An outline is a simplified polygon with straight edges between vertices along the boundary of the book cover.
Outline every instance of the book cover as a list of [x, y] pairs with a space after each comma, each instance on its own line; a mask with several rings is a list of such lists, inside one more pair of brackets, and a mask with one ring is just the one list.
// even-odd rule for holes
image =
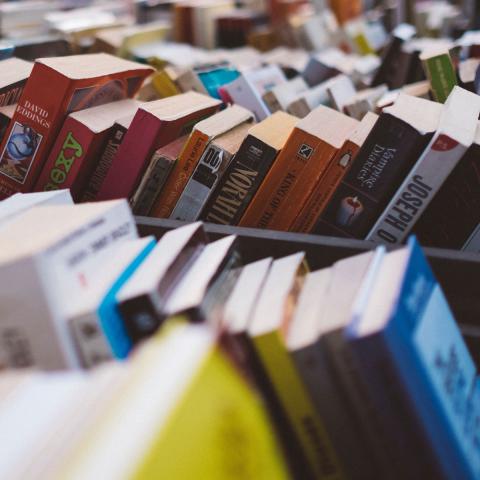
[[113, 126], [118, 119], [135, 113], [141, 103], [131, 99], [127, 99], [71, 113], [66, 119], [61, 129], [35, 184], [34, 191], [45, 191], [69, 188], [73, 197], [77, 202], [80, 196], [105, 144]]
[[392, 196], [429, 142], [437, 126], [442, 106], [438, 103], [400, 94], [394, 106], [385, 108], [359, 152], [355, 161], [336, 189], [319, 220], [312, 230], [313, 233], [347, 237], [362, 238], [366, 236]]
[[480, 128], [477, 127], [476, 137], [474, 142], [441, 187], [415, 225], [413, 231], [422, 245], [426, 246], [461, 250], [468, 238], [480, 222]]
[[452, 90], [457, 84], [457, 77], [448, 49], [443, 49], [439, 51], [435, 50], [436, 51], [425, 50], [420, 56], [426, 75], [430, 82], [434, 99], [440, 103], [444, 103], [450, 94]]
[[79, 110], [113, 101], [132, 97], [140, 87], [143, 81], [153, 70], [149, 67], [103, 54], [93, 54], [75, 56], [40, 59], [35, 62], [32, 72], [21, 96], [13, 119], [6, 136], [0, 147], [0, 195], [4, 198], [17, 191], [31, 191], [65, 118], [68, 114]]
[[250, 112], [243, 108], [238, 106], [232, 106], [196, 124], [178, 159], [178, 161], [174, 169], [155, 202], [151, 212], [151, 216], [162, 218], [168, 218], [171, 214], [177, 202], [199, 161], [205, 151], [210, 140], [228, 131], [246, 119], [250, 117]]
[[202, 219], [208, 222], [230, 225], [236, 225], [239, 221], [256, 192], [262, 183], [280, 151], [284, 146], [298, 119], [283, 112], [276, 112], [265, 120], [250, 128], [249, 132], [216, 188], [211, 195], [201, 215]]
[[180, 154], [188, 139], [188, 135], [184, 135], [175, 140], [167, 145], [156, 150], [144, 174], [140, 183], [130, 201], [134, 215], [148, 215], [170, 174], [174, 168]]
[[245, 121], [227, 132], [217, 137], [210, 142], [204, 152], [178, 200], [172, 212], [170, 218], [184, 221], [194, 221], [198, 219], [210, 196], [215, 189], [246, 136], [253, 122], [253, 116], [249, 120]]
[[444, 105], [437, 130], [429, 144], [417, 161], [365, 239], [379, 243], [398, 244], [405, 240], [419, 218], [449, 175], [463, 156], [474, 140], [480, 112], [480, 97], [459, 87], [454, 87]]
[[107, 140], [101, 152], [98, 157], [98, 161], [86, 183], [85, 187], [80, 197], [80, 202], [95, 201], [109, 170], [113, 164], [113, 160], [134, 118], [134, 114], [132, 114], [117, 120], [111, 129]]
[[368, 112], [357, 126], [352, 134], [338, 151], [332, 161], [326, 169], [304, 206], [290, 227], [290, 231], [308, 233], [312, 229], [317, 222], [323, 210], [339, 184], [351, 167], [361, 147], [370, 133], [378, 118], [376, 114]]
[[[415, 239], [411, 238], [406, 247], [388, 254], [383, 261], [372, 287], [372, 293], [358, 309], [351, 323], [347, 328], [346, 335], [360, 367], [362, 375], [376, 393], [382, 388], [391, 406], [395, 399], [387, 396], [398, 391], [396, 401], [404, 405], [407, 419], [416, 421], [417, 435], [427, 439], [424, 455], [434, 459], [431, 468], [447, 478], [460, 478], [473, 479], [478, 477], [480, 461], [476, 440], [478, 433], [476, 406], [472, 403], [477, 379], [476, 368], [443, 293]], [[382, 371], [391, 371], [392, 391], [386, 392]], [[431, 473], [423, 478], [434, 478], [439, 474]]]
[[313, 188], [335, 153], [355, 127], [358, 122], [328, 107], [319, 106], [297, 124], [286, 144], [240, 221], [239, 225], [257, 228], [269, 228], [281, 230], [288, 230]]
[[[139, 182], [148, 162], [156, 150], [183, 135], [190, 132], [194, 124], [216, 112], [220, 105], [219, 101], [194, 92], [191, 92], [147, 103], [139, 108], [113, 160], [110, 168], [97, 195], [98, 200], [129, 197]], [[141, 143], [137, 140], [141, 138]]]

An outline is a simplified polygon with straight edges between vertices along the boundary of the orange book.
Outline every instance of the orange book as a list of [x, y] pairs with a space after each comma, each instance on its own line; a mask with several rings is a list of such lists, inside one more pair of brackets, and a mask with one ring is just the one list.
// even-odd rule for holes
[[204, 152], [209, 142], [214, 138], [234, 128], [251, 117], [251, 112], [237, 105], [234, 105], [196, 124], [178, 159], [176, 164], [167, 181], [163, 187], [151, 211], [150, 215], [158, 218], [169, 218], [188, 181]]
[[330, 0], [330, 8], [334, 13], [339, 23], [342, 24], [350, 20], [352, 20], [358, 17], [362, 14], [363, 6], [361, 0]]
[[288, 230], [313, 190], [316, 184], [336, 153], [358, 124], [357, 121], [337, 111], [324, 106], [318, 106], [298, 123], [261, 186], [242, 218], [239, 225], [247, 227]]
[[372, 129], [379, 116], [369, 111], [364, 117], [352, 134], [338, 151], [333, 160], [327, 168], [317, 185], [290, 228], [291, 231], [307, 233], [311, 231], [337, 187], [352, 164], [359, 150]]

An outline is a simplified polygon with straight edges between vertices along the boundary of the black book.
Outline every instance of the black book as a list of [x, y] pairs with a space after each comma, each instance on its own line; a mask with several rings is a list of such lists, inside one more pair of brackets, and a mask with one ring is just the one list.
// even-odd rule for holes
[[197, 222], [166, 233], [160, 240], [148, 257], [119, 291], [116, 297], [125, 328], [133, 344], [138, 342], [154, 334], [164, 319], [164, 306], [169, 295], [200, 254], [204, 247], [207, 240], [201, 223]]
[[293, 116], [283, 112], [277, 112], [266, 119], [250, 128], [248, 134], [212, 193], [201, 214], [201, 219], [207, 222], [229, 225], [234, 225], [238, 223], [254, 195], [270, 169], [279, 152], [284, 146], [298, 119]]
[[422, 245], [442, 248], [461, 249], [468, 239], [470, 235], [480, 223], [480, 128], [477, 128], [476, 139], [437, 193], [428, 207], [418, 221], [413, 230]]
[[400, 94], [394, 105], [385, 108], [355, 159], [349, 171], [336, 190], [313, 230], [313, 233], [364, 239], [398, 187], [429, 142], [437, 126], [442, 105], [431, 101], [403, 94]]

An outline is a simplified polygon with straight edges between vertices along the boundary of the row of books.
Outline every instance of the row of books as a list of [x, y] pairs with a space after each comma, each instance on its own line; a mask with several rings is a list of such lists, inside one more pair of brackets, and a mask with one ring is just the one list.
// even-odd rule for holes
[[[35, 367], [48, 370], [105, 365], [88, 374], [9, 372], [0, 377], [0, 420], [4, 450], [0, 470], [5, 478], [27, 478], [35, 472], [53, 478], [105, 478], [154, 476], [226, 478], [339, 478], [478, 478], [480, 461], [477, 445], [478, 406], [476, 369], [442, 291], [414, 237], [403, 248], [387, 253], [384, 247], [335, 262], [332, 266], [310, 273], [304, 252], [278, 258], [265, 258], [243, 265], [235, 235], [208, 242], [200, 221], [168, 232], [157, 241], [151, 237], [139, 238], [126, 200], [120, 200], [74, 205], [67, 191], [15, 195], [0, 203], [0, 289], [2, 301], [0, 357], [4, 367]], [[286, 463], [272, 433], [282, 440]], [[114, 358], [125, 361], [123, 365], [106, 362]]]

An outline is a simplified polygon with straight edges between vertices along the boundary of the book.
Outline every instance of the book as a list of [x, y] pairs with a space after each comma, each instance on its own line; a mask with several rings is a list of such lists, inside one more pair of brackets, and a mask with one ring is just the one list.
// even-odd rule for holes
[[342, 470], [322, 420], [319, 416], [292, 360], [285, 346], [285, 336], [288, 331], [294, 309], [307, 272], [304, 253], [300, 252], [274, 261], [269, 272], [249, 325], [248, 332], [256, 352], [266, 372], [281, 406], [293, 430], [296, 440], [301, 447], [306, 459], [313, 478], [342, 478]]
[[335, 190], [351, 167], [361, 147], [372, 130], [379, 116], [369, 111], [363, 118], [335, 155], [335, 156], [324, 172], [302, 209], [290, 227], [290, 231], [308, 233], [314, 227]]
[[356, 126], [358, 122], [328, 107], [319, 106], [297, 124], [290, 136], [285, 147], [279, 155], [273, 166], [240, 221], [239, 225], [244, 226], [262, 228], [270, 228], [280, 230], [288, 230], [314, 188], [317, 182], [337, 151], [343, 144]]
[[252, 115], [250, 119], [245, 121], [227, 132], [220, 135], [209, 142], [193, 173], [178, 200], [171, 214], [170, 218], [178, 220], [191, 221], [197, 220], [200, 216], [202, 211], [232, 160], [237, 153], [249, 130], [254, 120]]
[[35, 62], [32, 72], [21, 96], [11, 124], [0, 148], [0, 188], [3, 198], [19, 191], [29, 191], [34, 185], [65, 119], [68, 114], [83, 109], [117, 100], [133, 97], [146, 77], [153, 71], [150, 67], [104, 54], [86, 55], [40, 59]]
[[202, 48], [211, 49], [215, 48], [216, 44], [216, 18], [220, 15], [230, 12], [234, 9], [234, 4], [229, 0], [216, 0], [202, 3], [202, 2], [195, 5], [192, 15], [192, 21], [194, 25], [193, 32], [193, 44]]
[[406, 95], [401, 93], [393, 106], [385, 108], [358, 153], [355, 161], [336, 189], [324, 211], [312, 232], [319, 234], [364, 238], [368, 233], [392, 196], [428, 144], [437, 127], [442, 106], [438, 103]]
[[382, 97], [388, 93], [388, 87], [385, 85], [381, 85], [376, 87], [361, 90], [357, 92], [355, 96], [351, 98], [348, 104], [344, 105], [344, 111], [350, 116], [358, 120], [362, 120], [365, 115], [369, 112], [376, 112], [378, 103], [377, 103]]
[[142, 263], [128, 280], [116, 294], [116, 299], [128, 336], [134, 345], [155, 333], [165, 318], [164, 313], [165, 304], [170, 294], [205, 248], [206, 236], [201, 224], [197, 222], [168, 232], [161, 238], [148, 257], [148, 261]]
[[[377, 401], [383, 400], [385, 412], [388, 407], [391, 413], [403, 411], [405, 419], [415, 424], [416, 432], [407, 438], [421, 438], [425, 439], [424, 458], [432, 460], [430, 473], [425, 478], [460, 476], [464, 478], [476, 478], [478, 471], [478, 454], [474, 445], [476, 433], [475, 419], [477, 415], [472, 397], [475, 393], [476, 369], [443, 293], [415, 239], [411, 237], [407, 246], [386, 255], [381, 264], [369, 292], [361, 292], [349, 326], [346, 330], [347, 341], [355, 356], [361, 374]], [[383, 388], [387, 380], [392, 387], [387, 391]]]
[[430, 82], [434, 99], [441, 103], [445, 102], [455, 85], [457, 85], [457, 77], [448, 49], [430, 50], [430, 49], [423, 52], [420, 56], [426, 74]]
[[[330, 80], [326, 80], [318, 85], [312, 87], [290, 103], [287, 108], [287, 112], [300, 118], [304, 118], [313, 110], [320, 105], [329, 106], [330, 101], [327, 90]], [[337, 77], [332, 77], [332, 81]]]
[[208, 201], [200, 217], [208, 222], [232, 225], [237, 224], [281, 151], [298, 120], [297, 118], [282, 112], [277, 112], [250, 128], [246, 137]]
[[105, 143], [103, 150], [98, 156], [99, 159], [86, 183], [85, 187], [80, 198], [80, 202], [96, 201], [106, 177], [113, 163], [113, 160], [134, 118], [135, 114], [131, 114], [124, 117], [117, 119], [109, 134], [108, 139]]
[[452, 171], [474, 141], [480, 113], [480, 97], [473, 93], [456, 86], [451, 92], [444, 105], [436, 131], [429, 144], [410, 171], [384, 211], [377, 220], [366, 238], [371, 241], [396, 244], [403, 243], [420, 217]]
[[196, 322], [208, 320], [212, 324], [221, 321], [221, 312], [225, 301], [233, 287], [233, 281], [238, 273], [237, 267], [241, 265], [241, 260], [237, 249], [235, 236], [231, 235], [208, 244], [202, 251], [186, 274], [177, 285], [167, 300], [164, 306], [164, 312], [166, 317], [180, 314], [187, 315], [190, 321]]
[[40, 192], [24, 194], [20, 193], [15, 194], [8, 198], [0, 202], [0, 224], [2, 227], [7, 223], [29, 209], [37, 206], [54, 205], [73, 205], [73, 200], [69, 191], [70, 190], [57, 190], [52, 192]]
[[188, 135], [184, 135], [155, 151], [145, 172], [137, 188], [130, 201], [134, 215], [148, 215], [170, 174], [174, 168], [180, 154], [188, 139]]
[[477, 123], [475, 138], [472, 144], [440, 188], [414, 226], [413, 231], [422, 245], [434, 247], [461, 250], [480, 222], [480, 218], [477, 213], [480, 200], [478, 193], [478, 161], [480, 150], [480, 127]]
[[94, 278], [90, 279], [88, 287], [68, 305], [65, 315], [65, 320], [74, 342], [81, 367], [89, 369], [114, 358], [110, 345], [101, 325], [101, 320], [105, 315], [105, 302], [112, 295], [111, 291], [118, 290], [117, 283], [123, 278], [134, 274], [135, 270], [142, 267], [142, 260], [155, 242], [152, 236], [131, 240], [109, 248], [98, 260], [103, 266]]
[[171, 214], [177, 202], [192, 174], [195, 168], [206, 149], [209, 142], [214, 138], [223, 133], [227, 132], [246, 119], [249, 115], [245, 109], [237, 106], [233, 106], [223, 110], [200, 122], [195, 125], [179, 157], [176, 165], [170, 176], [156, 200], [150, 214], [155, 217], [168, 218]]
[[308, 90], [308, 86], [302, 77], [294, 77], [296, 78], [280, 84], [274, 87], [265, 93], [262, 98], [271, 113], [281, 110], [286, 111], [291, 102], [300, 94]]
[[30, 209], [8, 224], [0, 236], [3, 254], [0, 261], [2, 292], [2, 303], [4, 310], [0, 323], [0, 360], [3, 366], [18, 367], [36, 366], [45, 369], [57, 369], [79, 367], [78, 359], [73, 342], [64, 319], [66, 307], [77, 291], [85, 289], [85, 281], [98, 269], [97, 256], [111, 245], [118, 243], [137, 236], [134, 220], [125, 201], [114, 201], [93, 204], [44, 206]]
[[19, 103], [18, 102], [28, 79], [32, 72], [33, 64], [30, 62], [15, 57], [0, 61], [0, 107]]
[[343, 328], [350, 320], [350, 310], [355, 296], [365, 277], [368, 266], [374, 254], [370, 252], [338, 261], [331, 267], [307, 274], [303, 288], [286, 337], [286, 345], [299, 374], [305, 385], [316, 409], [323, 421], [334, 446], [340, 457], [349, 478], [381, 478], [377, 456], [388, 457], [388, 453], [383, 452], [380, 444], [380, 451], [374, 451], [370, 437], [380, 440], [380, 436], [371, 428], [375, 421], [368, 408], [368, 404], [358, 397], [357, 388], [352, 380], [346, 359], [345, 344], [343, 337]]
[[[147, 103], [139, 108], [117, 152], [113, 158], [111, 166], [97, 195], [97, 200], [101, 200], [125, 197], [129, 197], [139, 182], [148, 162], [156, 150], [190, 131], [195, 123], [217, 111], [220, 105], [219, 101], [194, 92], [191, 92]], [[142, 138], [142, 142], [138, 143], [138, 138]]]
[[126, 99], [82, 110], [69, 114], [61, 128], [34, 187], [34, 191], [46, 191], [64, 188], [70, 189], [73, 198], [78, 201], [95, 166], [116, 120], [135, 113], [140, 105], [136, 100]]
[[10, 124], [16, 109], [17, 104], [13, 104], [6, 106], [0, 107], [0, 142], [3, 140]]
[[352, 80], [346, 75], [339, 75], [331, 79], [327, 87], [327, 93], [330, 99], [331, 103], [334, 108], [340, 112], [344, 113], [344, 107], [349, 104], [356, 93], [356, 90]]
[[278, 66], [272, 65], [258, 69], [243, 72], [236, 80], [221, 87], [220, 91], [226, 92], [230, 103], [238, 104], [254, 113], [257, 121], [263, 120], [270, 115], [270, 111], [262, 99], [264, 94], [275, 86], [286, 82], [286, 77]]

